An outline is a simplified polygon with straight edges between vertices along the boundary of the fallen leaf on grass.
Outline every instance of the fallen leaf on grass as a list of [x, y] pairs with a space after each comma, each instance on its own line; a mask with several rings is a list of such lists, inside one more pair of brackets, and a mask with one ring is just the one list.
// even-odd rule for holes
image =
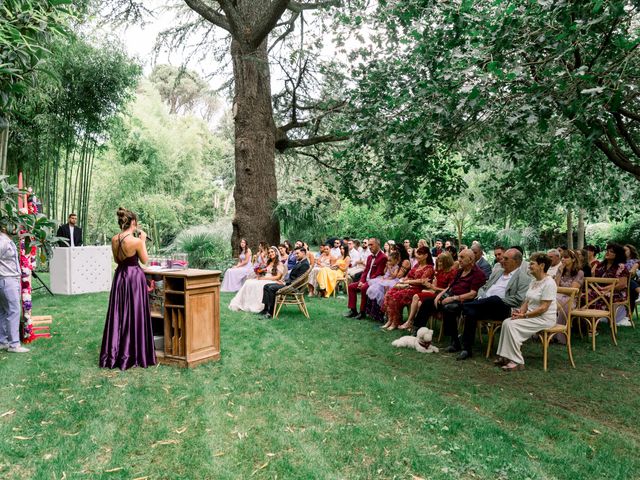
[[135, 480], [148, 480], [149, 477], [147, 476], [143, 476], [145, 477], [139, 477], [132, 479]]
[[412, 475], [412, 480], [426, 480], [422, 477], [416, 476], [417, 475]]
[[268, 452], [270, 453], [266, 453], [266, 456], [271, 457], [273, 457], [277, 454], [272, 453]]
[[33, 439], [33, 437], [17, 436], [12, 437], [17, 440], [29, 440]]
[[8, 416], [12, 415], [16, 413], [16, 411], [17, 410], [13, 409], [11, 410], [10, 410], [1, 414], [0, 413], [0, 418], [7, 416]]
[[225, 453], [223, 452], [218, 452], [213, 455], [215, 457], [219, 457], [225, 455]]
[[113, 386], [120, 388], [124, 388], [128, 385], [126, 384], [115, 384], [114, 382]]
[[44, 460], [48, 460], [52, 458], [54, 456], [51, 454], [45, 454], [43, 457]]
[[602, 432], [598, 431], [600, 430], [594, 429], [593, 428], [592, 433], [600, 435], [598, 434], [602, 434]]
[[75, 436], [79, 435], [80, 431], [77, 431], [79, 432], [73, 433], [63, 432], [63, 435], [68, 436]]
[[269, 463], [268, 461], [262, 465], [257, 468], [257, 469], [252, 472], [251, 476], [255, 475], [257, 472], [267, 467]]
[[118, 467], [110, 469], [103, 471], [106, 473], [110, 473], [122, 470], [124, 468], [122, 467]]
[[226, 415], [231, 418], [236, 418], [234, 415], [229, 412], [226, 412]]
[[187, 427], [181, 427], [183, 428], [176, 429], [175, 432], [179, 434], [180, 434], [184, 433], [187, 429]]
[[179, 442], [178, 440], [170, 439], [168, 440], [163, 440], [156, 442], [152, 445], [152, 448], [155, 448], [156, 446], [163, 445], [178, 444]]

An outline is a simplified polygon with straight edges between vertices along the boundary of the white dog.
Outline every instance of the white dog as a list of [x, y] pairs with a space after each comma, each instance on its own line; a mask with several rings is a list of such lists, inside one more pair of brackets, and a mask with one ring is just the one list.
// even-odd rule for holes
[[421, 353], [438, 353], [439, 349], [431, 343], [434, 331], [422, 326], [417, 332], [417, 336], [404, 336], [399, 338], [392, 342], [392, 345], [396, 347], [405, 347], [414, 348]]

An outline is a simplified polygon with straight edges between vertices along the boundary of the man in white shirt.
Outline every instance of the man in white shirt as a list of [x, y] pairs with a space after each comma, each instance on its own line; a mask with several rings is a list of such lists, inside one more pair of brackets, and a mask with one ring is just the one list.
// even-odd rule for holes
[[330, 251], [330, 255], [336, 259], [340, 259], [342, 256], [340, 250], [341, 243], [340, 239], [335, 239], [333, 243], [333, 246]]
[[4, 228], [0, 233], [0, 350], [6, 350], [12, 353], [25, 353], [30, 350], [21, 346], [19, 333], [21, 308], [20, 301], [20, 280], [21, 272], [17, 247]]
[[349, 240], [347, 243], [349, 251], [350, 265], [347, 272], [349, 276], [354, 277], [355, 275], [364, 271], [364, 266], [358, 264], [360, 259], [360, 252], [355, 247], [353, 240]]
[[465, 319], [463, 338], [463, 349], [458, 356], [457, 360], [463, 360], [472, 357], [472, 347], [475, 337], [477, 320], [490, 319], [503, 319], [511, 316], [511, 308], [519, 308], [522, 304], [532, 278], [520, 268], [523, 258], [521, 252], [512, 247], [502, 255], [502, 267], [493, 272], [484, 286], [479, 289], [476, 299], [463, 305], [463, 312]]
[[555, 279], [556, 275], [558, 272], [561, 262], [561, 257], [560, 252], [556, 249], [551, 249], [546, 253], [551, 259], [551, 265], [547, 271], [547, 275]]

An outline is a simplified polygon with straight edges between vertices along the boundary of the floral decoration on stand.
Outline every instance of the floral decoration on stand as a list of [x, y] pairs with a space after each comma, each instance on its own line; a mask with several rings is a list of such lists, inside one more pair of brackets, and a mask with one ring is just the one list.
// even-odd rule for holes
[[[20, 231], [20, 250], [21, 284], [22, 314], [23, 330], [23, 343], [29, 343], [36, 339], [31, 319], [32, 303], [32, 273], [36, 266], [37, 246], [31, 245], [27, 248], [24, 234], [29, 232], [24, 229]], [[27, 201], [27, 208], [20, 212], [32, 215], [37, 215], [38, 211], [37, 204], [37, 198], [29, 191], [29, 195]]]

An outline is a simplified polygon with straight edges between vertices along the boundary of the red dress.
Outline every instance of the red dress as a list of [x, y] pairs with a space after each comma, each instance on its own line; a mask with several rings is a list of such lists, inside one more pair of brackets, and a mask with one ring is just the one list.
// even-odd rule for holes
[[[452, 268], [448, 271], [436, 271], [435, 276], [436, 282], [436, 286], [439, 288], [447, 289], [454, 279], [458, 271], [456, 268]], [[417, 293], [421, 302], [427, 298], [434, 298], [438, 293], [431, 290], [424, 290]]]
[[[407, 288], [390, 288], [385, 295], [383, 309], [387, 312], [388, 320], [394, 324], [398, 324], [402, 318], [402, 310], [406, 305], [410, 305], [414, 295], [422, 290], [422, 285], [412, 285]], [[431, 279], [434, 274], [434, 269], [432, 265], [427, 265], [423, 266], [417, 265], [409, 271], [406, 278], [411, 280], [424, 279]]]

